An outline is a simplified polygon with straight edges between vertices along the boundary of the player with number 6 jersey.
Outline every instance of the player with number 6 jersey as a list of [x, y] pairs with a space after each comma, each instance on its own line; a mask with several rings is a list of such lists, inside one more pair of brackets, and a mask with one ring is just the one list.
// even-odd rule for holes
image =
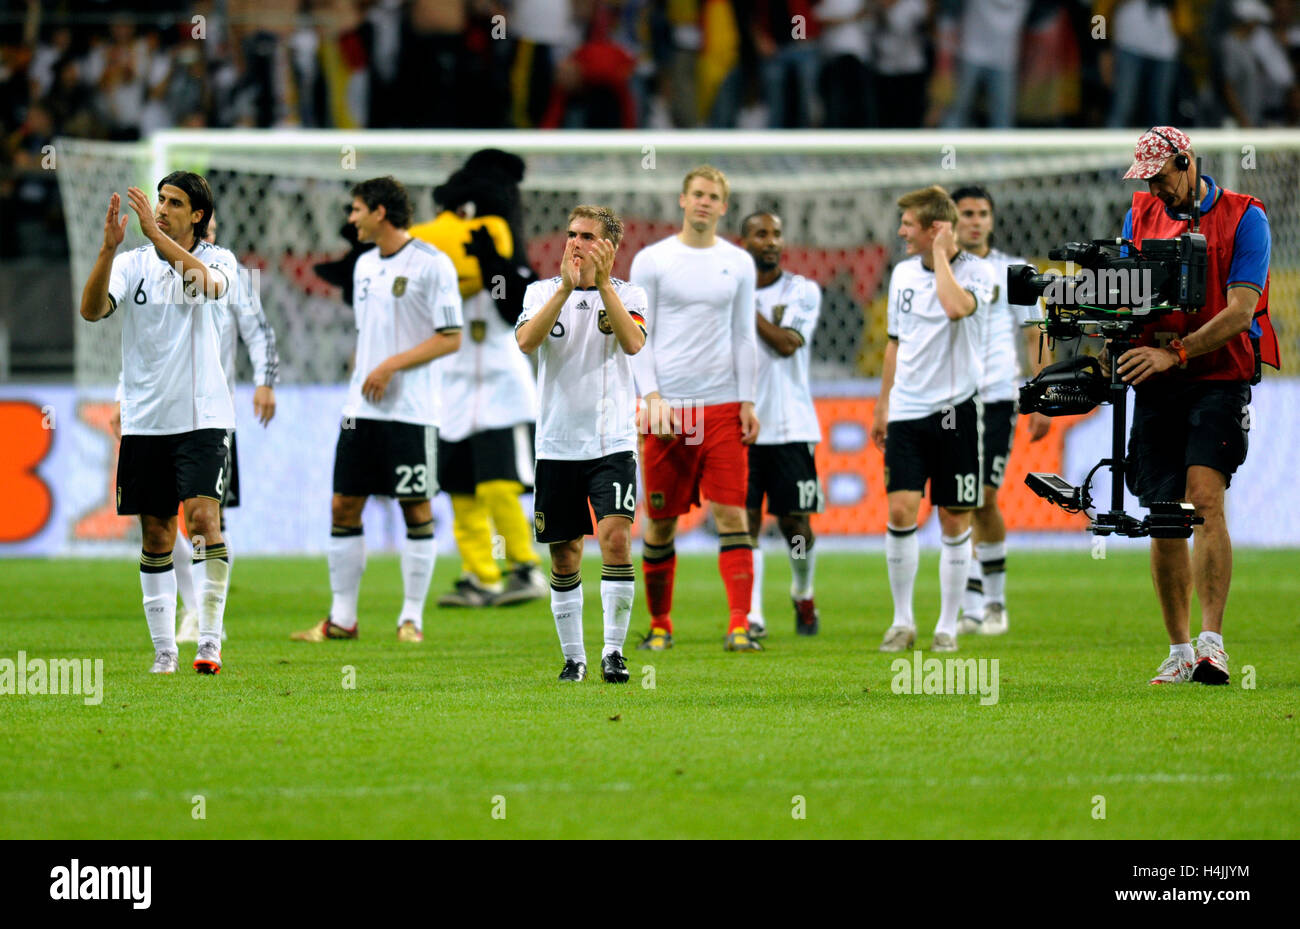
[[601, 669], [604, 681], [623, 684], [630, 678], [623, 655], [634, 596], [634, 576], [630, 552], [630, 531], [636, 504], [636, 393], [629, 358], [645, 346], [647, 299], [643, 288], [610, 276], [623, 228], [620, 218], [607, 207], [580, 205], [571, 211], [559, 276], [530, 284], [525, 293], [523, 310], [516, 325], [516, 340], [525, 353], [537, 352], [540, 414], [537, 428], [534, 521], [537, 541], [549, 544], [551, 559], [551, 606], [565, 662], [559, 680], [579, 683], [587, 673], [582, 624], [583, 596], [579, 571], [585, 536], [594, 531], [589, 512], [594, 509], [602, 560], [601, 594], [604, 634]]
[[359, 240], [378, 245], [358, 258], [354, 271], [354, 300], [358, 338], [354, 370], [344, 408], [335, 459], [329, 570], [333, 599], [329, 615], [312, 628], [292, 634], [294, 640], [311, 642], [357, 638], [359, 588], [366, 561], [361, 512], [369, 495], [392, 496], [400, 503], [408, 532], [400, 554], [405, 599], [396, 623], [399, 642], [422, 642], [423, 611], [436, 556], [430, 499], [436, 492], [436, 431], [439, 408], [439, 377], [433, 361], [458, 350], [461, 341], [462, 307], [455, 268], [446, 254], [408, 234], [412, 206], [405, 188], [391, 176], [364, 181], [353, 187], [350, 221], [357, 229]]
[[902, 214], [898, 232], [911, 256], [896, 266], [891, 275], [888, 300], [887, 343], [880, 395], [877, 399], [871, 439], [884, 453], [884, 476], [889, 510], [886, 543], [887, 564], [894, 605], [894, 621], [885, 634], [881, 651], [902, 651], [913, 646], [917, 634], [911, 601], [919, 559], [917, 516], [927, 482], [938, 514], [943, 544], [940, 559], [941, 608], [931, 648], [935, 651], [957, 651], [958, 611], [969, 568], [971, 512], [981, 503], [981, 410], [977, 394], [982, 328], [995, 287], [990, 263], [958, 248], [954, 231], [958, 216], [956, 206], [943, 188], [936, 185], [906, 194], [897, 201]]
[[139, 515], [142, 535], [140, 574], [144, 609], [155, 651], [152, 673], [174, 673], [178, 667], [175, 622], [177, 587], [172, 557], [177, 531], [178, 505], [182, 504], [190, 537], [204, 540], [193, 566], [200, 589], [199, 643], [193, 667], [200, 673], [215, 674], [221, 670], [220, 643], [230, 568], [218, 517], [235, 409], [220, 358], [220, 316], [229, 312], [228, 303], [238, 270], [232, 253], [201, 241], [214, 209], [211, 191], [203, 176], [179, 170], [159, 180], [156, 206], [139, 188], [128, 188], [128, 201], [149, 244], [115, 257], [124, 237], [128, 217], [119, 217], [120, 195], [111, 195], [100, 252], [84, 286], [80, 314], [93, 323], [121, 309], [125, 314], [122, 336], [123, 393], [121, 411], [122, 438], [117, 475], [117, 508], [120, 515]]

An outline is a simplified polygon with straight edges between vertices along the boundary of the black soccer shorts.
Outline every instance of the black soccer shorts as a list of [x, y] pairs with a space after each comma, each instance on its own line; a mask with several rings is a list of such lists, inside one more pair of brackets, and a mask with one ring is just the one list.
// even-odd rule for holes
[[1245, 382], [1188, 381], [1136, 387], [1125, 484], [1145, 508], [1156, 502], [1181, 501], [1186, 493], [1186, 469], [1193, 465], [1209, 466], [1223, 474], [1227, 483], [1247, 456], [1251, 389]]
[[407, 422], [360, 419], [345, 419], [340, 429], [334, 465], [333, 493], [348, 496], [391, 496], [403, 501], [416, 502], [429, 499], [438, 493], [436, 460], [437, 446], [436, 427]]
[[474, 495], [478, 484], [489, 481], [499, 480], [519, 482], [527, 490], [534, 486], [534, 457], [535, 423], [521, 423], [513, 426], [475, 433], [460, 441], [450, 442], [440, 438], [438, 444], [438, 482], [441, 488], [451, 494]]
[[824, 496], [816, 471], [813, 443], [800, 442], [775, 445], [751, 445], [748, 450], [748, 486], [746, 506], [749, 510], [761, 510], [766, 496], [768, 513], [779, 516], [821, 513], [824, 507]]
[[575, 461], [546, 459], [538, 460], [534, 501], [534, 524], [536, 540], [540, 543], [554, 543], [570, 541], [594, 533], [590, 512], [594, 510], [597, 522], [610, 515], [626, 516], [630, 521], [635, 515], [637, 493], [635, 456], [630, 450], [595, 459]]
[[930, 487], [930, 498], [933, 505], [956, 509], [975, 509], [983, 504], [983, 486], [981, 482], [981, 412], [977, 398], [972, 397], [953, 407], [941, 410], [921, 419], [888, 422], [886, 437], [885, 464], [885, 491], [924, 491], [928, 479]]
[[1019, 414], [1016, 400], [988, 402], [983, 407], [983, 485], [1001, 488], [1005, 475], [1005, 469], [1011, 453], [1015, 430]]
[[197, 497], [207, 497], [221, 502], [225, 490], [230, 432], [224, 429], [204, 429], [172, 435], [125, 435], [121, 440], [116, 483], [117, 511], [119, 515], [148, 515], [166, 519], [176, 516], [180, 502]]

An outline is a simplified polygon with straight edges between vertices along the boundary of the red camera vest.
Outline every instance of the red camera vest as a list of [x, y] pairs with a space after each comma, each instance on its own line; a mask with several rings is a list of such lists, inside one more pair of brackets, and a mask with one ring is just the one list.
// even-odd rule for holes
[[[1226, 286], [1233, 256], [1236, 230], [1246, 210], [1253, 204], [1264, 210], [1263, 204], [1253, 197], [1219, 188], [1219, 196], [1209, 211], [1201, 215], [1200, 231], [1207, 239], [1207, 271], [1206, 304], [1198, 313], [1188, 313], [1178, 310], [1163, 315], [1144, 329], [1137, 343], [1144, 345], [1167, 344], [1168, 339], [1158, 339], [1156, 333], [1173, 333], [1180, 338], [1204, 326], [1227, 306]], [[1189, 360], [1186, 376], [1193, 379], [1239, 381], [1251, 381], [1255, 371], [1254, 349], [1248, 331], [1235, 336], [1219, 349]], [[1143, 239], [1174, 238], [1191, 229], [1187, 220], [1169, 218], [1162, 200], [1148, 193], [1134, 192], [1132, 204], [1132, 240], [1140, 247]], [[1261, 328], [1259, 346], [1262, 361], [1276, 368], [1280, 363], [1277, 339], [1267, 314], [1269, 289], [1267, 275], [1263, 290], [1256, 306], [1255, 317]]]

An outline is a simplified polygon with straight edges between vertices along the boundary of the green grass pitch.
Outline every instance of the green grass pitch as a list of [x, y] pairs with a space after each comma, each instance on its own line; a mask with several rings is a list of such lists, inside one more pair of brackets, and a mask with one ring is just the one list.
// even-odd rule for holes
[[[555, 681], [562, 662], [546, 602], [480, 612], [429, 609], [423, 645], [398, 645], [393, 634], [401, 583], [396, 556], [372, 556], [362, 587], [361, 639], [316, 645], [289, 642], [288, 634], [320, 617], [329, 603], [325, 559], [242, 559], [234, 565], [223, 673], [210, 679], [187, 670], [194, 646], [182, 646], [182, 673], [161, 679], [146, 673], [152, 654], [140, 608], [137, 573], [130, 561], [0, 561], [0, 656], [103, 658], [105, 699], [95, 707], [72, 695], [0, 695], [0, 838], [194, 837], [384, 837], [1139, 838], [1294, 837], [1300, 829], [1300, 720], [1293, 718], [1300, 703], [1300, 577], [1296, 552], [1237, 552], [1226, 642], [1233, 678], [1231, 687], [1145, 685], [1167, 650], [1143, 553], [1129, 550], [1096, 562], [1086, 553], [1032, 553], [1013, 549], [1010, 564], [1011, 633], [1001, 638], [965, 637], [958, 658], [999, 659], [999, 700], [987, 707], [972, 695], [902, 695], [892, 692], [891, 656], [875, 651], [891, 612], [883, 554], [822, 554], [817, 562], [821, 636], [796, 639], [787, 595], [788, 569], [779, 553], [767, 553], [768, 652], [740, 655], [723, 653], [724, 601], [714, 556], [682, 556], [676, 588], [676, 647], [667, 653], [628, 652], [633, 683], [618, 688], [599, 681], [598, 558], [585, 560], [587, 644], [593, 675], [580, 686]], [[922, 557], [917, 600], [922, 645], [927, 647], [938, 605], [936, 556]], [[442, 557], [430, 598], [451, 586], [457, 559]], [[639, 576], [632, 640], [647, 624]], [[345, 688], [346, 665], [355, 669], [355, 688]]]

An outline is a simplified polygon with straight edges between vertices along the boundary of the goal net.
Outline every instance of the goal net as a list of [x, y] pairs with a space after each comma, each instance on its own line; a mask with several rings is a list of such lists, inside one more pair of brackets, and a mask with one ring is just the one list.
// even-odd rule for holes
[[[1054, 244], [1116, 234], [1136, 184], [1119, 181], [1132, 150], [1135, 133], [549, 133], [168, 131], [142, 143], [115, 144], [62, 139], [56, 142], [58, 176], [68, 222], [75, 293], [88, 274], [102, 238], [103, 212], [111, 193], [135, 184], [151, 192], [165, 172], [185, 168], [205, 174], [214, 192], [220, 239], [249, 268], [259, 268], [264, 309], [279, 334], [280, 376], [285, 383], [328, 384], [346, 380], [353, 345], [352, 316], [337, 290], [317, 278], [312, 266], [348, 251], [340, 232], [351, 185], [367, 177], [391, 173], [409, 187], [418, 223], [436, 215], [432, 192], [478, 148], [501, 147], [526, 158], [522, 203], [529, 258], [544, 277], [556, 272], [568, 211], [577, 203], [610, 204], [624, 217], [627, 230], [614, 273], [625, 275], [635, 251], [679, 228], [678, 190], [687, 169], [706, 161], [727, 172], [733, 197], [720, 231], [736, 238], [741, 217], [758, 208], [777, 210], [784, 220], [788, 269], [815, 279], [825, 292], [821, 321], [813, 343], [813, 375], [819, 381], [878, 376], [885, 340], [884, 292], [891, 266], [899, 257], [895, 200], [904, 191], [929, 184], [983, 184], [996, 201], [996, 243], [1041, 265]], [[1287, 361], [1300, 358], [1296, 275], [1300, 257], [1300, 132], [1196, 132], [1196, 145], [1208, 173], [1229, 188], [1256, 195], [1266, 204], [1273, 227], [1272, 313]], [[119, 319], [76, 328], [76, 379], [83, 386], [112, 383], [120, 368]], [[143, 244], [133, 219], [124, 248]]]

